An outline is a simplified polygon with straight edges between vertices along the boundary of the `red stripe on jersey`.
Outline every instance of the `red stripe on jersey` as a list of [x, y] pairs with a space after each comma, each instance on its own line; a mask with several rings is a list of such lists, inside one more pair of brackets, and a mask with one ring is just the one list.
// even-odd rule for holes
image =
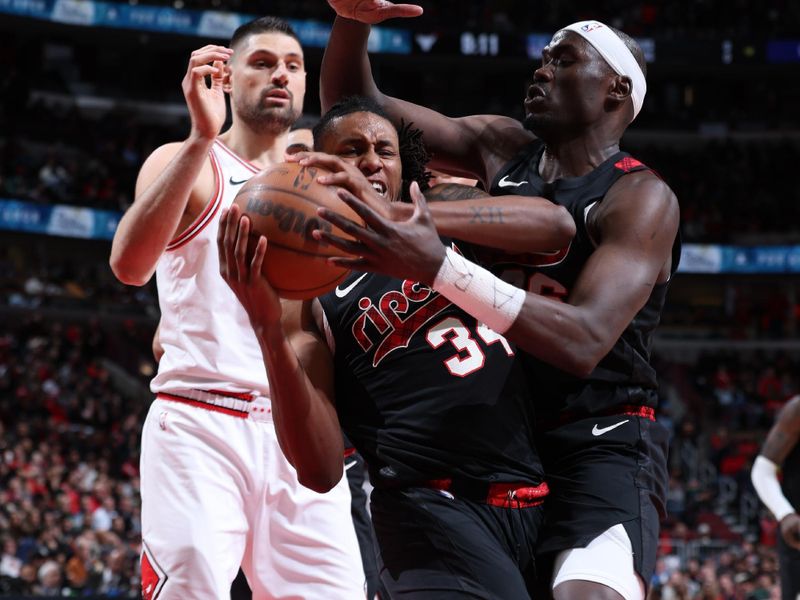
[[222, 171], [216, 158], [213, 153], [209, 153], [211, 160], [216, 182], [216, 188], [211, 200], [202, 213], [187, 229], [168, 244], [166, 250], [170, 251], [178, 249], [190, 241], [200, 233], [211, 221], [216, 214], [220, 206], [224, 190], [224, 185]]
[[246, 160], [240, 157], [236, 154], [223, 143], [218, 139], [214, 141], [223, 150], [243, 166], [255, 173], [261, 172], [261, 168]]

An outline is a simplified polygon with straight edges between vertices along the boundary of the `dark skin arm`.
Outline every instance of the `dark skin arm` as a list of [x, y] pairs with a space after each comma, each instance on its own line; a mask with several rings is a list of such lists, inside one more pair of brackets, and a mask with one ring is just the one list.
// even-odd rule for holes
[[[780, 467], [786, 458], [800, 440], [800, 396], [795, 396], [782, 408], [769, 432], [762, 448], [760, 454]], [[795, 512], [785, 516], [780, 522], [781, 535], [786, 543], [795, 548], [800, 549], [800, 516]]]
[[650, 173], [634, 173], [619, 180], [599, 206], [589, 225], [597, 246], [585, 265], [565, 303], [538, 294], [528, 293], [523, 309], [505, 336], [520, 344], [527, 352], [565, 371], [581, 377], [587, 376], [608, 353], [649, 297], [655, 285], [666, 281], [670, 273], [672, 247], [679, 227], [679, 212], [677, 200], [667, 185]]
[[327, 345], [314, 323], [310, 301], [281, 301], [260, 271], [267, 249], [267, 239], [262, 235], [251, 259], [246, 256], [250, 223], [247, 217], [241, 217], [238, 206], [234, 205], [222, 214], [217, 242], [220, 259], [221, 275], [232, 289], [245, 309], [260, 345], [269, 382], [273, 416], [280, 446], [288, 460], [296, 468], [300, 484], [322, 494], [334, 487], [343, 475], [343, 440], [333, 398], [333, 360]]
[[[608, 193], [592, 220], [590, 230], [598, 246], [585, 265], [565, 302], [528, 292], [521, 311], [505, 335], [529, 353], [554, 366], [579, 377], [586, 377], [608, 353], [649, 297], [654, 285], [667, 280], [670, 274], [672, 246], [678, 231], [679, 213], [677, 200], [667, 185], [652, 174], [641, 172], [622, 177]], [[444, 248], [438, 241], [430, 213], [421, 194], [415, 194], [415, 213], [406, 221], [387, 221], [353, 198], [347, 201], [369, 226], [369, 231], [322, 208], [321, 215], [361, 242], [354, 245], [321, 233], [326, 240], [358, 257], [330, 259], [335, 263], [432, 284], [444, 257]]]
[[[348, 95], [368, 96], [377, 101], [397, 125], [403, 120], [424, 131], [426, 143], [434, 158], [430, 166], [457, 175], [476, 177], [482, 181], [486, 187], [500, 168], [524, 146], [534, 140], [533, 135], [524, 129], [518, 121], [507, 117], [492, 115], [477, 115], [460, 118], [450, 118], [430, 109], [383, 94], [374, 81], [367, 52], [367, 43], [370, 27], [364, 13], [350, 10], [353, 5], [390, 4], [377, 2], [362, 2], [358, 0], [330, 0], [329, 4], [341, 15], [349, 15], [350, 19], [337, 15], [324, 55], [321, 70], [320, 95], [323, 114], [334, 104]], [[352, 18], [364, 20], [359, 22]]]
[[[567, 246], [575, 234], [575, 224], [568, 211], [546, 199], [538, 197], [504, 196], [492, 197], [477, 188], [456, 184], [441, 184], [427, 191], [426, 195], [432, 202], [429, 208], [439, 234], [475, 244], [494, 248], [511, 253], [528, 253], [553, 252]], [[325, 167], [332, 175], [318, 177], [318, 183], [339, 186], [390, 221], [406, 221], [415, 210], [411, 204], [400, 202], [389, 202], [378, 196], [360, 171], [337, 156], [316, 152], [312, 153], [300, 153], [289, 159], [305, 166]]]
[[[553, 252], [565, 247], [575, 235], [575, 223], [567, 210], [543, 198], [514, 196], [492, 196], [476, 188], [452, 183], [439, 185], [424, 192], [426, 198], [430, 203], [429, 208], [437, 230], [441, 235], [515, 254], [520, 253]], [[413, 205], [405, 204], [394, 204], [398, 219], [407, 219], [413, 214]]]

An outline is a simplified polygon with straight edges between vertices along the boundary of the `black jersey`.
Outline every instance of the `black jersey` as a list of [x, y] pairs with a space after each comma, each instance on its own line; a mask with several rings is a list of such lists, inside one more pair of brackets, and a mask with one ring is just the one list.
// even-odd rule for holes
[[790, 503], [796, 512], [800, 512], [800, 444], [796, 444], [782, 463], [782, 474], [781, 487], [784, 495]]
[[[491, 195], [509, 195], [542, 196], [567, 209], [575, 220], [577, 232], [569, 247], [555, 254], [541, 254], [509, 257], [494, 255], [486, 257], [493, 271], [504, 279], [529, 291], [564, 300], [568, 295], [595, 246], [587, 230], [586, 216], [595, 204], [601, 202], [612, 185], [626, 173], [649, 169], [625, 152], [618, 152], [586, 175], [547, 183], [539, 175], [539, 164], [545, 145], [537, 140], [501, 169], [495, 178], [490, 189]], [[577, 378], [529, 356], [527, 370], [531, 374], [537, 413], [543, 423], [551, 423], [594, 414], [607, 413], [626, 406], [655, 406], [657, 402], [657, 382], [655, 372], [649, 361], [653, 333], [659, 321], [668, 285], [664, 283], [655, 286], [646, 304], [639, 312], [610, 351], [587, 378]], [[673, 249], [672, 270], [677, 269], [681, 243], [677, 237]]]
[[369, 273], [353, 273], [332, 292], [320, 297], [334, 357], [336, 406], [343, 430], [367, 462], [374, 486], [399, 485], [444, 478], [478, 482], [523, 482], [537, 484], [542, 481], [542, 468], [531, 437], [532, 411], [527, 381], [513, 343], [482, 325], [444, 297], [421, 284]]

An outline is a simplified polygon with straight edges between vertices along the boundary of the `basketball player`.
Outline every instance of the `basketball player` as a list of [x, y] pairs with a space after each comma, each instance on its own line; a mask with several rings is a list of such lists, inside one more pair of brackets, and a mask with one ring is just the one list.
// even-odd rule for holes
[[[323, 495], [302, 486], [278, 447], [269, 398], [273, 374], [265, 372], [260, 349], [243, 309], [219, 275], [218, 257], [214, 244], [221, 210], [230, 204], [243, 183], [265, 166], [283, 161], [289, 129], [300, 113], [305, 91], [303, 52], [293, 30], [281, 20], [266, 16], [242, 26], [234, 33], [230, 48], [210, 45], [193, 52], [182, 85], [193, 125], [188, 140], [157, 148], [140, 170], [134, 204], [124, 216], [112, 244], [111, 265], [120, 281], [141, 286], [156, 272], [162, 316], [158, 339], [164, 351], [150, 388], [157, 394], [144, 423], [141, 457], [142, 531], [142, 580], [145, 599], [230, 598], [231, 583], [241, 564], [255, 598], [351, 599], [364, 597], [364, 575], [350, 516], [350, 497], [345, 480]], [[232, 126], [220, 135], [226, 115], [225, 94], [231, 97]]]
[[[421, 126], [434, 159], [431, 166], [478, 178], [492, 194], [543, 196], [568, 209], [577, 224], [577, 234], [568, 250], [549, 256], [500, 256], [484, 262], [515, 287], [439, 244], [423, 199], [411, 220], [388, 217], [351, 197], [350, 202], [366, 220], [371, 230], [350, 226], [347, 233], [357, 234], [359, 244], [338, 242], [324, 233], [319, 236], [361, 257], [334, 259], [334, 263], [425, 282], [525, 350], [537, 416], [537, 439], [553, 494], [547, 502], [545, 531], [538, 551], [554, 559], [553, 593], [556, 598], [642, 599], [655, 564], [659, 516], [664, 510], [666, 432], [655, 420], [657, 378], [649, 359], [653, 331], [659, 321], [668, 283], [678, 264], [678, 202], [669, 187], [647, 167], [619, 149], [619, 139], [641, 108], [646, 89], [644, 60], [639, 46], [631, 38], [596, 21], [576, 23], [557, 32], [545, 50], [525, 100], [526, 118], [523, 124], [502, 116], [482, 115], [454, 119], [380, 93], [371, 76], [366, 46], [369, 27], [391, 3], [366, 0], [328, 0], [338, 15], [323, 62], [321, 92], [323, 108], [344, 94], [363, 93], [375, 98], [396, 123], [403, 119]], [[341, 220], [328, 211], [331, 222], [341, 225]]]
[[[800, 595], [800, 517], [795, 507], [800, 506], [800, 418], [800, 396], [795, 396], [781, 409], [753, 466], [751, 474], [753, 484], [760, 498], [773, 514], [780, 525], [780, 534], [778, 543], [782, 600], [796, 600]], [[780, 467], [783, 477], [778, 481], [777, 472]]]
[[298, 128], [290, 131], [287, 142], [286, 153], [287, 158], [300, 152], [307, 152], [313, 149], [313, 137], [312, 130], [308, 128]]
[[[458, 599], [468, 597], [516, 600], [528, 597], [534, 578], [533, 550], [546, 491], [532, 439], [529, 394], [514, 347], [443, 297], [412, 281], [355, 271], [332, 292], [310, 301], [281, 304], [261, 273], [261, 263], [269, 253], [267, 240], [262, 236], [252, 259], [245, 257], [251, 222], [233, 205], [223, 219], [218, 238], [222, 274], [242, 302], [261, 343], [267, 371], [287, 374], [271, 390], [281, 445], [303, 478], [324, 489], [341, 476], [335, 462], [341, 451], [340, 425], [367, 462], [373, 489], [371, 505], [383, 582], [392, 598]], [[385, 203], [397, 201], [405, 191], [420, 194], [403, 176], [424, 174], [421, 147], [407, 127], [399, 133], [374, 103], [353, 97], [332, 108], [314, 129], [315, 148], [334, 156], [320, 157], [340, 184], [355, 193], [372, 195], [371, 201]], [[526, 226], [511, 224], [508, 239], [527, 236], [532, 249], [541, 249]], [[461, 251], [469, 253], [469, 245], [457, 243]]]

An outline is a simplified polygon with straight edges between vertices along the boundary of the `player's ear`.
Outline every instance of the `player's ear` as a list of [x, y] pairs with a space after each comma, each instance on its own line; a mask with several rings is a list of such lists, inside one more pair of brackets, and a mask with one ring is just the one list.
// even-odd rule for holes
[[223, 67], [224, 71], [223, 78], [223, 91], [226, 93], [230, 93], [232, 88], [231, 83], [232, 73], [230, 65], [226, 62]]
[[622, 75], [617, 75], [612, 79], [609, 91], [609, 98], [618, 102], [622, 102], [630, 96], [632, 92], [632, 82], [629, 76]]

